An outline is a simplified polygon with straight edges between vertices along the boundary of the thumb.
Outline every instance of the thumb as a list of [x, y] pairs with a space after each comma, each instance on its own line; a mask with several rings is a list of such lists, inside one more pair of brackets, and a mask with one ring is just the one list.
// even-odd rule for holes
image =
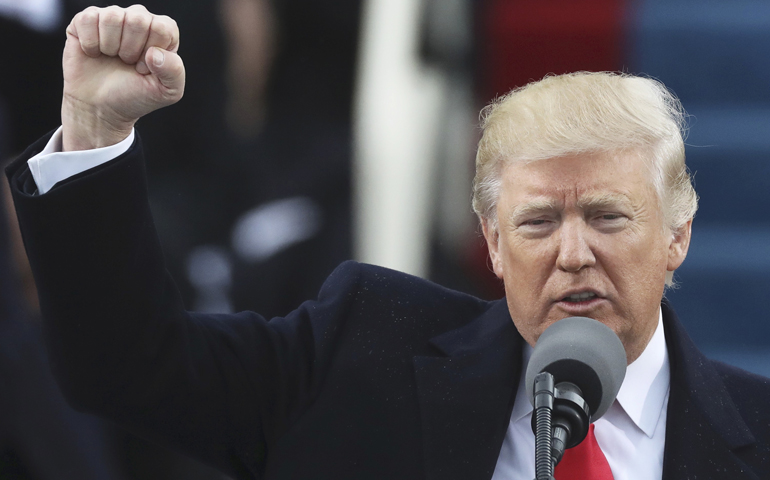
[[184, 91], [185, 81], [185, 70], [183, 62], [180, 56], [176, 53], [156, 47], [153, 47], [148, 49], [145, 55], [145, 62], [151, 74], [157, 77], [160, 83], [160, 87], [164, 90], [163, 94], [170, 100], [176, 101], [180, 99]]

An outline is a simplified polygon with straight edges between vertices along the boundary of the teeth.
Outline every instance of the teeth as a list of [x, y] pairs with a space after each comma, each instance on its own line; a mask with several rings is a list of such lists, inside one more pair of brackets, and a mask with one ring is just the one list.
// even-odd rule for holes
[[575, 302], [584, 301], [588, 299], [592, 298], [596, 296], [597, 295], [591, 292], [583, 292], [585, 293], [573, 294], [567, 297], [566, 298], [567, 301]]

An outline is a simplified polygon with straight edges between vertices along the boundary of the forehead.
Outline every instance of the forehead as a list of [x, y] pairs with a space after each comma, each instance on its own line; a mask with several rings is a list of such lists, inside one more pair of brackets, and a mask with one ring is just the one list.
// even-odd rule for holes
[[524, 203], [541, 204], [545, 207], [570, 201], [585, 204], [606, 203], [628, 201], [634, 203], [652, 200], [654, 192], [651, 173], [645, 161], [635, 152], [617, 152], [613, 153], [590, 153], [526, 162], [515, 162], [507, 165], [502, 169], [500, 203]]

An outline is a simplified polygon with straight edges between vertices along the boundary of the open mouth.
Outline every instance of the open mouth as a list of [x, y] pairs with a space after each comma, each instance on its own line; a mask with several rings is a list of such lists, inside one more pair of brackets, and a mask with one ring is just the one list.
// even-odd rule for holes
[[578, 293], [574, 294], [564, 297], [561, 301], [565, 302], [574, 303], [578, 303], [587, 302], [596, 298], [598, 298], [596, 294], [592, 292], [584, 292], [582, 293]]

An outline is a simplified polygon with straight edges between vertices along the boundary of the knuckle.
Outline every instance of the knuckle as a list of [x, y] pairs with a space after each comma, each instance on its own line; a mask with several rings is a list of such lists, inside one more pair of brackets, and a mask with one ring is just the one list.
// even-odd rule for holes
[[75, 23], [78, 23], [82, 25], [93, 25], [98, 22], [99, 14], [99, 9], [95, 7], [90, 7], [76, 15], [75, 19]]
[[166, 47], [172, 42], [173, 38], [171, 31], [166, 28], [159, 26], [157, 29], [153, 28], [153, 33], [158, 44], [158, 46]]
[[176, 25], [176, 21], [171, 17], [167, 15], [156, 15], [155, 18], [159, 21], [167, 25]]
[[159, 15], [161, 16], [156, 16], [156, 21], [159, 22], [159, 26], [163, 28], [167, 35], [173, 36], [174, 32], [178, 31], [178, 26], [176, 21], [172, 18], [168, 16], [164, 15]]
[[145, 6], [140, 4], [133, 4], [127, 8], [127, 10], [132, 11], [136, 11], [145, 13], [149, 13], [149, 12]]
[[135, 14], [127, 14], [124, 21], [125, 28], [135, 32], [139, 32], [146, 31], [149, 27], [150, 23], [150, 19], [148, 16]]
[[104, 25], [110, 27], [116, 27], [122, 25], [124, 18], [124, 11], [117, 9], [113, 9], [112, 7], [108, 7], [100, 16], [100, 22]]

